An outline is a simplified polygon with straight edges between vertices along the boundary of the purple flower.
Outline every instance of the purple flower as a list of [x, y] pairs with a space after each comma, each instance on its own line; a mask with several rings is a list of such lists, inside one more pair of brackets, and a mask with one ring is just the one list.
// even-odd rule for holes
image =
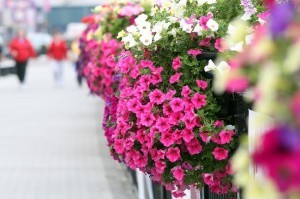
[[288, 126], [282, 126], [280, 129], [280, 138], [282, 141], [283, 148], [284, 148], [289, 151], [300, 151], [300, 129], [296, 129], [292, 127]]
[[251, 0], [241, 0], [241, 4], [244, 8], [245, 14], [249, 16], [251, 16], [257, 12], [257, 10], [254, 6]]
[[294, 6], [292, 2], [285, 2], [287, 3], [282, 3], [272, 7], [271, 9], [270, 22], [270, 29], [273, 37], [278, 37], [282, 35], [282, 34], [293, 20], [295, 15], [295, 10]]

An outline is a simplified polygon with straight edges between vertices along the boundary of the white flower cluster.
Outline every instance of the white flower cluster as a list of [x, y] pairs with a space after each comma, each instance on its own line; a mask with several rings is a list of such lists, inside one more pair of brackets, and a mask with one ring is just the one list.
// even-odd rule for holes
[[[157, 14], [156, 12], [166, 11], [170, 16], [165, 19], [154, 24], [151, 24], [148, 20], [148, 15], [142, 14], [135, 19], [135, 24], [127, 28], [127, 32], [121, 32], [119, 36], [127, 47], [131, 48], [135, 46], [139, 43], [141, 43], [146, 46], [148, 46], [155, 42], [159, 41], [163, 36], [164, 31], [168, 35], [177, 36], [179, 31], [182, 31], [189, 34], [191, 33], [195, 33], [199, 36], [206, 35], [204, 36], [214, 37], [214, 33], [219, 30], [219, 24], [211, 16], [206, 22], [205, 27], [200, 23], [200, 19], [186, 18], [184, 15], [188, 1], [192, 2], [196, 2], [200, 6], [207, 4], [211, 5], [216, 3], [216, 0], [160, 0], [159, 5], [162, 7], [158, 8], [154, 8], [152, 11], [151, 16], [155, 16]], [[176, 23], [180, 26], [171, 26], [174, 28], [170, 28], [171, 25]]]

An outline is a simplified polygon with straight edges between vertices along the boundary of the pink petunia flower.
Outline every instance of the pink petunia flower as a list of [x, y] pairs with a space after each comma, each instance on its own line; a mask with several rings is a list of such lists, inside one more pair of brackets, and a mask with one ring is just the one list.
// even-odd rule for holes
[[183, 100], [179, 98], [174, 98], [170, 101], [170, 105], [173, 111], [175, 112], [179, 112], [184, 110], [184, 105], [185, 105]]
[[205, 185], [206, 184], [210, 186], [214, 184], [214, 176], [212, 174], [204, 173], [202, 175]]
[[158, 172], [158, 173], [163, 174], [164, 171], [166, 167], [166, 162], [162, 161], [157, 161], [156, 163], [155, 161], [155, 166]]
[[224, 122], [220, 120], [217, 120], [215, 121], [213, 126], [215, 127], [213, 128], [220, 128], [224, 127]]
[[171, 100], [176, 93], [176, 90], [174, 90], [170, 89], [166, 94], [166, 98], [167, 100]]
[[170, 148], [167, 150], [166, 157], [171, 161], [169, 162], [173, 162], [173, 163], [180, 159], [181, 158], [180, 151], [178, 147], [174, 147], [176, 148]]
[[239, 76], [241, 77], [236, 77], [232, 79], [231, 79], [228, 81], [226, 86], [226, 90], [230, 92], [241, 92], [245, 91], [248, 87], [250, 83], [247, 77], [243, 76]]
[[200, 138], [201, 138], [203, 142], [207, 143], [210, 142], [211, 137], [209, 136], [207, 132], [200, 132]]
[[198, 49], [192, 49], [188, 51], [188, 55], [191, 55], [195, 57], [200, 54], [202, 53], [202, 51]]
[[222, 43], [224, 43], [222, 39], [223, 38], [218, 38], [217, 40], [216, 38], [215, 47], [219, 52], [224, 52], [225, 48], [224, 49], [224, 44]]
[[171, 170], [171, 171], [175, 179], [179, 181], [183, 181], [185, 175], [183, 169], [181, 167], [177, 167]]
[[174, 144], [175, 141], [173, 137], [172, 133], [168, 132], [164, 132], [163, 134], [162, 132], [162, 135], [160, 139], [160, 141], [165, 147], [169, 147], [173, 144]]
[[204, 46], [208, 47], [211, 46], [211, 38], [209, 37], [208, 37], [204, 38], [204, 39], [200, 41], [199, 45], [200, 47]]
[[189, 86], [184, 86], [182, 90], [181, 95], [186, 98], [190, 96], [189, 95], [191, 94], [191, 88], [190, 90]]
[[147, 114], [142, 114], [141, 119], [141, 121], [140, 121], [142, 125], [147, 126], [145, 127], [150, 127], [155, 121], [155, 116], [154, 118], [153, 114], [145, 113]]
[[155, 89], [154, 91], [149, 94], [150, 102], [158, 104], [162, 104], [165, 100], [165, 94], [161, 91], [159, 89]]
[[169, 122], [171, 123], [169, 124], [176, 125], [181, 121], [184, 116], [185, 115], [181, 112], [172, 112], [170, 116]]
[[170, 125], [168, 119], [166, 118], [160, 117], [157, 121], [155, 125], [157, 128], [161, 133], [166, 131], [170, 129]]
[[201, 153], [202, 151], [202, 147], [199, 141], [197, 141], [199, 140], [195, 138], [193, 139], [188, 143], [186, 145], [188, 150], [191, 155], [195, 155]]
[[219, 144], [221, 144], [221, 139], [219, 135], [219, 134], [216, 133], [212, 135], [211, 139], [214, 143]]
[[203, 94], [196, 93], [192, 99], [191, 100], [192, 102], [195, 107], [195, 108], [199, 109], [207, 104], [206, 101], [207, 96], [205, 95], [201, 95]]
[[220, 135], [219, 135], [221, 140], [221, 144], [226, 144], [230, 143], [231, 140], [233, 135], [235, 134], [234, 131], [230, 130], [232, 131], [221, 131]]
[[176, 73], [176, 74], [170, 77], [170, 82], [171, 84], [178, 83], [182, 74], [180, 73]]
[[203, 90], [205, 90], [207, 88], [208, 84], [206, 81], [202, 80], [196, 80], [197, 86]]
[[182, 137], [185, 142], [188, 143], [195, 137], [193, 131], [189, 129], [186, 129], [182, 130]]
[[182, 58], [178, 57], [174, 59], [173, 58], [172, 66], [175, 71], [179, 71], [177, 70], [182, 67], [181, 59]]
[[114, 142], [114, 150], [119, 154], [123, 154], [125, 151], [124, 145], [124, 141], [122, 140], [116, 139]]
[[216, 160], [224, 160], [228, 158], [228, 150], [224, 149], [225, 148], [216, 147], [213, 152], [213, 154]]

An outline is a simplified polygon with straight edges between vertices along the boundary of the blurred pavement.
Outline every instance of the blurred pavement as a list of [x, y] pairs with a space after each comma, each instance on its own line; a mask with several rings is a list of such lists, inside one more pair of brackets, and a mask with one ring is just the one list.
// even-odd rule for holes
[[7, 199], [135, 199], [129, 178], [122, 167], [110, 157], [101, 126], [103, 105], [99, 98], [90, 96], [87, 88], [78, 88], [73, 69], [70, 63], [65, 65], [66, 79], [64, 88], [56, 88], [53, 82], [51, 66], [47, 60], [40, 59], [31, 62], [28, 71], [26, 90], [20, 90], [16, 76], [0, 77], [0, 198]]

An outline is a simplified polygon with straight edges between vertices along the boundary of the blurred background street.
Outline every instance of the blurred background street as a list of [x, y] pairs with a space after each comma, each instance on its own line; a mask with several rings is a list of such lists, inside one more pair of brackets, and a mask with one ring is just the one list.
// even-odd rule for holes
[[57, 87], [53, 81], [50, 62], [45, 58], [39, 58], [29, 62], [26, 88], [20, 88], [15, 75], [0, 77], [0, 188], [1, 198], [8, 199], [135, 199], [134, 195], [126, 173], [121, 166], [110, 157], [103, 132], [100, 131], [102, 118], [103, 102], [89, 95], [85, 85], [81, 88], [78, 87], [73, 66], [68, 61], [65, 65], [65, 82], [63, 87]]

